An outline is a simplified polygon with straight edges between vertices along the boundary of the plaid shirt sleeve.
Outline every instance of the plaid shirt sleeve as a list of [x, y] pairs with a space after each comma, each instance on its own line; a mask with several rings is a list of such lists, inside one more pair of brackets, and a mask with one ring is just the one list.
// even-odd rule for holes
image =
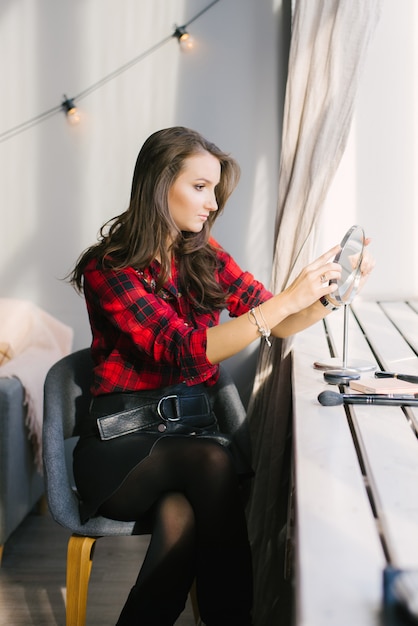
[[229, 294], [227, 305], [228, 310], [231, 317], [239, 316], [246, 313], [252, 308], [261, 304], [273, 296], [259, 281], [255, 280], [254, 276], [249, 272], [242, 270], [231, 256], [212, 238], [210, 242], [217, 250], [219, 266], [218, 279], [225, 292]]
[[92, 392], [96, 395], [110, 392], [162, 387], [184, 381], [191, 385], [217, 378], [218, 366], [211, 364], [206, 357], [206, 329], [208, 324], [195, 327], [189, 325], [176, 309], [176, 304], [155, 294], [150, 286], [132, 268], [116, 271], [103, 269], [92, 262], [84, 272], [84, 290], [93, 335], [92, 352], [96, 365]]

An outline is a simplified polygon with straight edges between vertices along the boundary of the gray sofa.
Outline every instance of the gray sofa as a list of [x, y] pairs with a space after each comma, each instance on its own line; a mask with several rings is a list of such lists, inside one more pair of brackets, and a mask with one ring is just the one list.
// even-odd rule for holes
[[42, 497], [44, 490], [43, 478], [35, 466], [27, 429], [25, 425], [24, 389], [18, 378], [0, 378], [0, 564], [5, 542], [11, 534]]

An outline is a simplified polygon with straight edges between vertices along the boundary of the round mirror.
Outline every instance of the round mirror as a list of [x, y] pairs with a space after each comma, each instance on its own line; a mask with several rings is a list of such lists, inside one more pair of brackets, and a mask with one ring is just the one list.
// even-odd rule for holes
[[363, 257], [365, 233], [362, 227], [354, 225], [346, 233], [341, 243], [341, 250], [333, 260], [341, 265], [342, 273], [339, 281], [330, 281], [337, 283], [338, 288], [334, 293], [327, 296], [328, 300], [337, 306], [345, 304], [350, 304], [353, 300], [357, 292], [361, 276], [361, 270], [360, 268]]
[[359, 372], [375, 369], [375, 364], [357, 360], [347, 363], [348, 334], [348, 309], [358, 290], [361, 276], [361, 264], [363, 259], [365, 235], [362, 227], [354, 225], [347, 232], [341, 242], [341, 249], [333, 261], [340, 263], [342, 272], [340, 280], [330, 281], [336, 283], [338, 288], [334, 293], [327, 296], [328, 300], [336, 306], [344, 306], [343, 351], [342, 360], [334, 357], [328, 362], [318, 361], [314, 363], [314, 368], [325, 370], [324, 379], [331, 384], [346, 384], [350, 379], [359, 378]]

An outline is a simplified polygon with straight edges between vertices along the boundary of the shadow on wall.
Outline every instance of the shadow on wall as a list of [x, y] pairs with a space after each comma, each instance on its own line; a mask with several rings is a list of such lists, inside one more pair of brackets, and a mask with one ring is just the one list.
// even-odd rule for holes
[[[242, 169], [242, 177], [224, 212], [215, 225], [214, 236], [234, 257], [243, 269], [250, 271], [268, 287], [270, 282], [273, 253], [273, 239], [277, 205], [279, 160], [284, 99], [290, 40], [291, 0], [263, 0], [256, 4], [250, 0], [220, 3], [191, 25], [198, 45], [192, 55], [183, 56], [177, 95], [177, 118], [179, 122], [196, 129], [237, 159]], [[227, 361], [227, 366], [234, 378], [245, 406], [251, 394], [258, 353], [258, 342], [245, 351]], [[196, 10], [195, 3], [188, 0], [185, 7], [185, 16]], [[194, 101], [193, 110], [186, 107], [192, 93]], [[235, 45], [231, 45], [232, 33]], [[201, 111], [210, 111], [205, 116]]]

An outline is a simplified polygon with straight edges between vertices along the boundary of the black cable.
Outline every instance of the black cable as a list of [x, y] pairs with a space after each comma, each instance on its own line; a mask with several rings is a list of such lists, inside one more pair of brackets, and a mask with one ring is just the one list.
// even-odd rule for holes
[[209, 10], [212, 6], [218, 2], [220, 1], [218, 0], [214, 0], [190, 20], [186, 23], [185, 22], [184, 26], [188, 26], [195, 21], [202, 15]]
[[5, 141], [26, 130], [32, 127], [50, 117], [62, 109], [62, 105], [60, 104], [36, 116], [5, 131], [0, 134], [0, 143]]
[[103, 78], [81, 92], [72, 99], [77, 101], [85, 97], [100, 87], [114, 78], [118, 76], [131, 67], [148, 56], [166, 43], [172, 39], [172, 34], [159, 42], [146, 51], [142, 53], [133, 59], [109, 74]]

